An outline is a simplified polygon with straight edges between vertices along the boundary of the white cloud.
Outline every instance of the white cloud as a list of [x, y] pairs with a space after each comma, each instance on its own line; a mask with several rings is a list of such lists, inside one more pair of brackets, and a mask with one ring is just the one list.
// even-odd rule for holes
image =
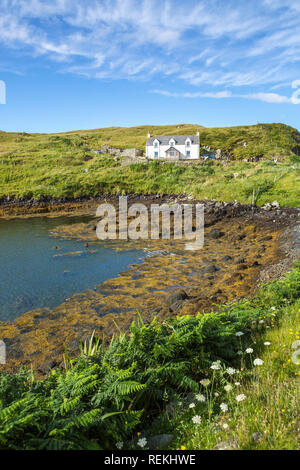
[[207, 93], [202, 92], [188, 93], [190, 92], [181, 93], [177, 93], [171, 92], [164, 90], [154, 89], [156, 90], [152, 90], [152, 93], [160, 94], [164, 96], [180, 98], [215, 98], [219, 99], [224, 98], [229, 98], [233, 95], [230, 91], [210, 92], [205, 92]]
[[258, 100], [269, 103], [286, 103], [291, 102], [289, 98], [278, 94], [272, 93], [252, 93], [254, 94], [245, 95], [241, 95], [241, 97], [243, 97]]
[[296, 104], [300, 104], [300, 80], [296, 80], [298, 81], [293, 82], [292, 86], [294, 89], [296, 84], [299, 88], [289, 97], [275, 93], [265, 93], [263, 92], [247, 94], [234, 94], [229, 91], [223, 91], [211, 93], [212, 92], [197, 92], [193, 93], [187, 92], [179, 93], [156, 89], [151, 91], [153, 93], [160, 94], [167, 97], [182, 98], [213, 98], [217, 99], [230, 98], [240, 98], [257, 100], [269, 103], [273, 103], [280, 104], [285, 103]]
[[300, 80], [296, 80], [292, 82], [292, 87], [293, 89], [298, 88], [300, 87]]
[[[236, 87], [245, 87], [245, 94], [269, 102], [298, 102], [298, 91], [290, 98], [274, 93], [262, 93], [256, 89], [267, 86], [271, 89], [281, 88], [281, 84], [295, 82], [295, 86], [300, 60], [300, 6], [299, 0], [253, 0], [249, 2], [214, 0], [115, 0], [0, 0], [1, 13], [0, 22], [0, 42], [13, 53], [16, 48], [35, 58], [41, 55], [55, 62], [58, 71], [98, 78], [120, 78], [144, 80], [156, 76], [160, 79], [170, 78], [183, 81], [195, 87], [210, 88], [204, 94], [219, 98], [237, 94]], [[204, 96], [197, 89], [190, 97]], [[216, 91], [217, 87], [228, 88], [233, 91]]]

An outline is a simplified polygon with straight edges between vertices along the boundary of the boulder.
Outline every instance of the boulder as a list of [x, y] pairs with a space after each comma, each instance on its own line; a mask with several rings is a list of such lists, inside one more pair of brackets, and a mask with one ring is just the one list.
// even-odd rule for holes
[[181, 303], [185, 300], [189, 298], [188, 297], [187, 293], [183, 290], [181, 289], [182, 290], [178, 290], [170, 294], [166, 301], [166, 304], [170, 307], [174, 305], [175, 304]]
[[205, 274], [210, 274], [215, 273], [215, 272], [220, 270], [220, 268], [216, 267], [215, 264], [211, 264], [202, 269], [202, 273]]
[[213, 449], [214, 450], [237, 450], [238, 448], [238, 441], [234, 438], [232, 438], [227, 441], [223, 441], [216, 445]]
[[209, 233], [209, 237], [215, 239], [221, 238], [224, 234], [225, 233], [222, 233], [219, 229], [215, 228], [213, 228]]

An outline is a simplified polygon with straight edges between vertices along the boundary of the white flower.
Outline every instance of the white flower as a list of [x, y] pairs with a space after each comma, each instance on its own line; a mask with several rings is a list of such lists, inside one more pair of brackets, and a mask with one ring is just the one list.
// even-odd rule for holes
[[214, 395], [216, 397], [218, 397], [220, 394], [217, 392], [215, 392]]
[[265, 344], [263, 345], [267, 346], [271, 345], [271, 343], [267, 341], [263, 343]]
[[264, 323], [264, 320], [260, 320], [259, 323], [262, 324]]
[[228, 383], [225, 387], [224, 385], [224, 388], [226, 392], [230, 392], [231, 391], [233, 387], [229, 384]]
[[226, 369], [226, 372], [230, 375], [234, 375], [236, 371], [234, 368], [230, 367]]
[[235, 382], [235, 386], [240, 386], [240, 382]]
[[237, 355], [242, 355], [243, 353], [240, 349], [238, 352], [237, 350]]
[[204, 395], [200, 394], [199, 394], [195, 396], [196, 400], [200, 402], [204, 402], [206, 401], [206, 397]]
[[273, 306], [272, 305], [271, 310], [275, 311], [276, 309], [277, 308]]
[[259, 366], [263, 365], [264, 361], [262, 359], [256, 358], [258, 359], [255, 359], [253, 363], [255, 366]]
[[205, 387], [206, 387], [211, 383], [209, 379], [202, 379], [200, 382], [201, 385]]
[[145, 438], [140, 438], [137, 443], [138, 446], [142, 447], [142, 448], [146, 446], [147, 442], [147, 439]]
[[195, 403], [190, 403], [189, 408], [191, 409], [195, 407]]
[[239, 337], [243, 335], [244, 335], [244, 333], [240, 331], [239, 331], [234, 334], [238, 337]]
[[240, 394], [236, 396], [236, 399], [239, 403], [240, 402], [246, 399], [246, 396], [244, 394]]
[[247, 354], [249, 354], [253, 353], [253, 349], [251, 348], [247, 348], [246, 351]]
[[193, 423], [196, 424], [200, 424], [201, 422], [201, 417], [199, 415], [195, 415], [192, 419]]
[[121, 450], [123, 447], [124, 443], [122, 442], [117, 442], [116, 445], [117, 449]]
[[217, 362], [213, 362], [212, 366], [211, 364], [211, 369], [216, 370], [220, 370], [221, 368], [221, 366], [220, 361], [215, 361]]
[[228, 405], [225, 403], [221, 403], [220, 405], [220, 409], [224, 412], [228, 411]]
[[225, 430], [229, 428], [229, 425], [226, 423], [223, 424], [223, 429], [225, 429]]
[[300, 340], [297, 340], [293, 342], [291, 346], [292, 349], [298, 349], [296, 348], [300, 347]]

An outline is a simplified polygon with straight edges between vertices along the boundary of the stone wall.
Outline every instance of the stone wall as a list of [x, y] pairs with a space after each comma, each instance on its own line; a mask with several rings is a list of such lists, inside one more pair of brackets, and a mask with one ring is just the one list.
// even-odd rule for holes
[[128, 158], [144, 157], [144, 152], [143, 152], [139, 149], [135, 148], [131, 148], [125, 149], [124, 150], [106, 145], [102, 145], [99, 149], [86, 149], [96, 154], [109, 154], [113, 156], [120, 156]]

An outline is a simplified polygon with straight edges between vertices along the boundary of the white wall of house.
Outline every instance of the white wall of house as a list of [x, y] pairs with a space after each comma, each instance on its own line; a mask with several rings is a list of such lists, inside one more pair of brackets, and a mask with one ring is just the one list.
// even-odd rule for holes
[[[173, 147], [180, 152], [180, 159], [184, 160], [195, 159], [200, 159], [199, 152], [199, 144], [191, 143], [188, 146], [188, 140], [184, 145], [180, 145], [175, 143], [170, 139], [168, 145], [164, 145], [160, 144], [158, 140], [153, 142], [153, 145], [146, 145], [146, 157], [150, 159], [163, 159], [168, 158], [169, 161], [173, 157], [166, 157], [166, 151], [171, 147]], [[154, 145], [157, 144], [157, 146]]]

